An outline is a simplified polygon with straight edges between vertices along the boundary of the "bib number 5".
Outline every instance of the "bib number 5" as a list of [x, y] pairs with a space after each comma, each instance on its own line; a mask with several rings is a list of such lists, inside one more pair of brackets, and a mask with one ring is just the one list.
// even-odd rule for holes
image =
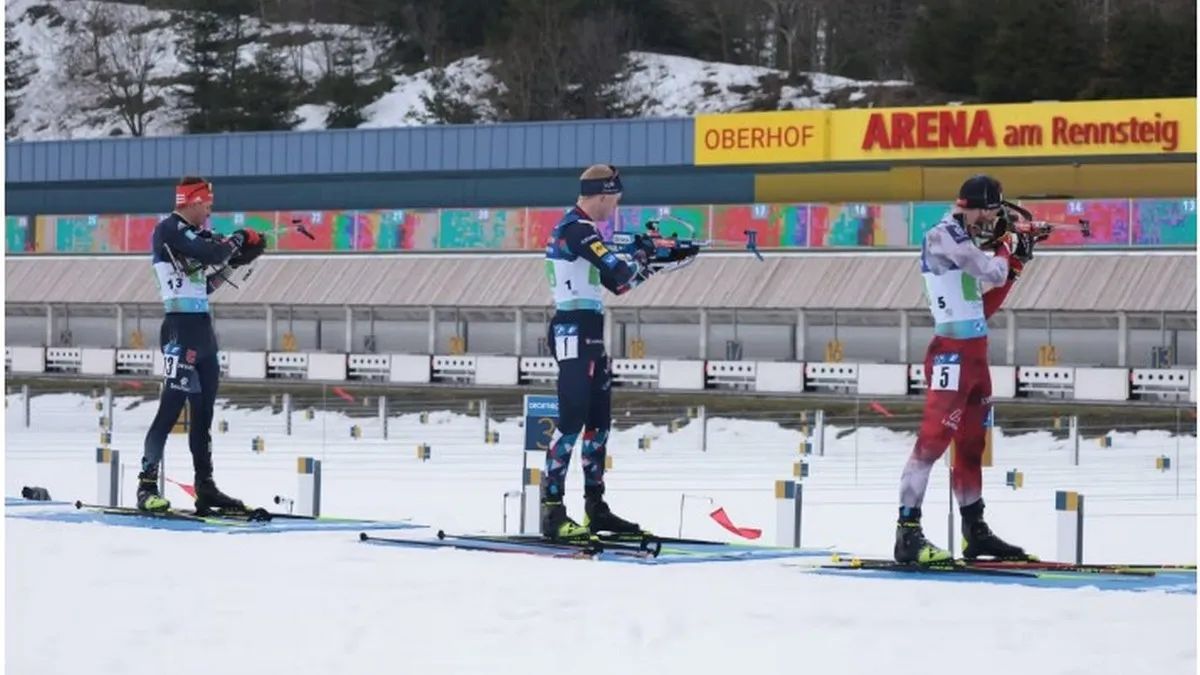
[[937, 391], [958, 391], [959, 385], [961, 368], [960, 364], [954, 363], [934, 364], [930, 388]]

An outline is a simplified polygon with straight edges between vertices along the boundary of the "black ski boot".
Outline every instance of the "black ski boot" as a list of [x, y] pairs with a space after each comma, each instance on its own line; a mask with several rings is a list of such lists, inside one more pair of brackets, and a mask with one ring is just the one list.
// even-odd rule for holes
[[544, 538], [557, 541], [575, 541], [586, 540], [590, 537], [588, 530], [569, 517], [561, 500], [543, 498], [541, 502], [541, 533]]
[[1020, 547], [1007, 543], [994, 534], [983, 519], [984, 504], [982, 499], [961, 509], [963, 541], [963, 557], [968, 560], [984, 557], [996, 560], [1013, 561], [1035, 560]]
[[621, 518], [613, 514], [609, 506], [603, 499], [604, 487], [602, 485], [585, 487], [585, 513], [584, 526], [593, 534], [604, 532], [616, 534], [642, 534], [643, 532], [639, 525]]
[[195, 483], [195, 509], [198, 515], [206, 515], [214, 512], [237, 513], [246, 513], [246, 507], [242, 501], [231, 497], [225, 494], [218, 489], [211, 475], [203, 477], [197, 477]]
[[928, 541], [924, 535], [920, 521], [921, 517], [921, 508], [900, 507], [900, 513], [897, 523], [894, 548], [894, 560], [899, 563], [913, 563], [924, 565], [949, 562], [952, 558], [951, 554]]
[[138, 476], [138, 484], [136, 505], [139, 510], [151, 512], [166, 512], [170, 507], [170, 502], [160, 495], [158, 485], [159, 477], [157, 471], [142, 471]]

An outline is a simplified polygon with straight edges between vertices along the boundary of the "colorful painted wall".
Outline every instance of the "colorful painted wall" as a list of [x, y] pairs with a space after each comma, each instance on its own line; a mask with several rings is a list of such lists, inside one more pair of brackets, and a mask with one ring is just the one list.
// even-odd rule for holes
[[[542, 248], [564, 208], [497, 208], [483, 209], [284, 211], [217, 213], [210, 220], [213, 230], [224, 234], [246, 226], [265, 233], [270, 249], [290, 251], [408, 251], [461, 249], [534, 250]], [[919, 246], [924, 233], [947, 212], [947, 203], [904, 203], [770, 204], [656, 206], [622, 206], [613, 222], [600, 223], [606, 237], [615, 230], [640, 231], [647, 220], [659, 220], [663, 233], [714, 241], [718, 245], [741, 246], [747, 230], [756, 230], [761, 248], [909, 248]], [[1056, 230], [1045, 246], [1197, 246], [1196, 201], [1191, 199], [1024, 201], [1037, 218], [1057, 222], [1091, 221], [1092, 237], [1084, 239], [1077, 231]], [[152, 228], [166, 214], [6, 217], [5, 253], [108, 253], [149, 251]], [[316, 238], [302, 236], [296, 225], [300, 224]]]

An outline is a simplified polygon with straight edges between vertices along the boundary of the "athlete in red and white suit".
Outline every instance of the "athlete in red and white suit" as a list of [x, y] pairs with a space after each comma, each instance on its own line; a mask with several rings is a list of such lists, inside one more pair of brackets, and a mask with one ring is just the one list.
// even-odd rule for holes
[[[933, 563], [952, 558], [952, 554], [931, 544], [924, 536], [920, 525], [921, 507], [933, 464], [941, 458], [953, 439], [955, 448], [952, 470], [952, 490], [963, 518], [964, 557], [1027, 558], [1023, 550], [996, 537], [983, 520], [982, 465], [987, 421], [991, 410], [991, 383], [988, 362], [987, 321], [1000, 307], [1025, 263], [1032, 257], [1033, 238], [1014, 233], [997, 240], [992, 237], [1003, 199], [999, 182], [989, 176], [975, 176], [964, 182], [953, 211], [926, 234], [922, 248], [921, 269], [935, 326], [925, 359], [927, 391], [924, 413], [915, 446], [901, 476], [900, 507], [894, 554], [899, 562]], [[980, 243], [996, 251], [992, 256], [980, 247]]]

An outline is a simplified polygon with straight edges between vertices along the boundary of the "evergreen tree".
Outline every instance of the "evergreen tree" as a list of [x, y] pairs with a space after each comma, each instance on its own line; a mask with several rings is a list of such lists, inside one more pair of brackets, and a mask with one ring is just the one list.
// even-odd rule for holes
[[287, 75], [283, 57], [276, 51], [264, 48], [257, 53], [253, 64], [243, 68], [238, 78], [234, 92], [238, 104], [228, 131], [264, 131], [293, 129], [299, 120], [295, 113], [298, 102], [297, 89]]
[[946, 93], [973, 96], [976, 92], [975, 76], [980, 62], [980, 51], [975, 44], [965, 49], [959, 47], [960, 40], [978, 41], [980, 37], [989, 35], [995, 28], [994, 2], [983, 0], [969, 5], [962, 0], [926, 0], [914, 13], [914, 22], [908, 35], [906, 52], [908, 68], [914, 82]]
[[1143, 8], [1128, 8], [1116, 14], [1111, 21], [1108, 52], [1096, 76], [1082, 94], [1084, 98], [1140, 98], [1196, 95], [1196, 34], [1190, 27], [1195, 25], [1195, 6], [1191, 5], [1190, 24], [1172, 19], [1160, 12]]
[[996, 31], [983, 41], [976, 79], [978, 95], [988, 102], [1018, 102], [1034, 100], [1074, 100], [1095, 74], [1095, 52], [1085, 32], [1083, 19], [1072, 0], [1007, 0], [1007, 11], [998, 13]]
[[419, 95], [431, 121], [441, 124], [473, 124], [480, 120], [479, 106], [471, 100], [466, 86], [450, 79], [442, 68], [432, 68], [429, 77], [430, 92]]
[[232, 98], [227, 82], [229, 78], [226, 67], [232, 60], [236, 64], [237, 50], [229, 38], [226, 24], [228, 19], [214, 11], [180, 14], [178, 51], [181, 62], [188, 68], [180, 78], [180, 110], [187, 133], [211, 133], [229, 130], [229, 114]]
[[283, 55], [267, 46], [260, 49], [252, 63], [243, 63], [247, 47], [261, 38], [257, 23], [248, 17], [257, 8], [253, 0], [208, 0], [205, 12], [183, 14], [180, 24], [179, 55], [188, 70], [181, 78], [181, 110], [187, 132], [198, 133], [290, 129], [297, 123], [294, 109], [300, 97], [299, 86], [287, 75]]

